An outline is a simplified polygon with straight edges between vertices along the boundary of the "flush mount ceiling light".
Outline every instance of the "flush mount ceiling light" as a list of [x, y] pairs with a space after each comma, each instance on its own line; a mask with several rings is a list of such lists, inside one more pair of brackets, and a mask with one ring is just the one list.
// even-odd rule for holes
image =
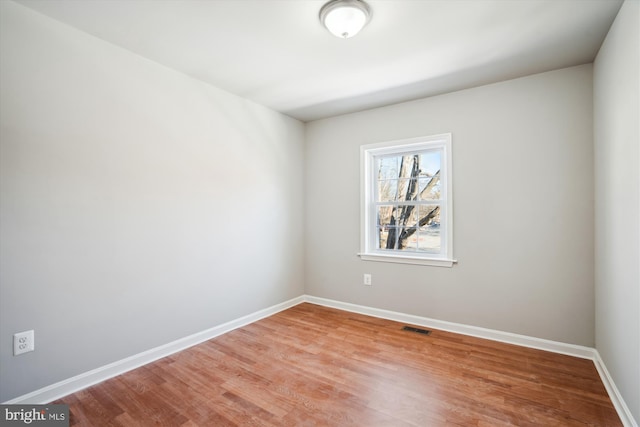
[[324, 5], [320, 11], [320, 20], [329, 31], [336, 36], [342, 38], [350, 38], [357, 34], [369, 21], [371, 17], [371, 11], [368, 5], [364, 1], [358, 0], [332, 0]]

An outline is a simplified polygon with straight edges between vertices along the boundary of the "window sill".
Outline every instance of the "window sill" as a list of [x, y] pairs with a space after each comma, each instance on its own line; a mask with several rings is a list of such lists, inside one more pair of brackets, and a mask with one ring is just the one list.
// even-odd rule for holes
[[451, 268], [458, 260], [435, 258], [428, 258], [405, 256], [382, 254], [372, 254], [358, 253], [357, 255], [364, 261], [386, 262], [419, 265], [443, 267]]

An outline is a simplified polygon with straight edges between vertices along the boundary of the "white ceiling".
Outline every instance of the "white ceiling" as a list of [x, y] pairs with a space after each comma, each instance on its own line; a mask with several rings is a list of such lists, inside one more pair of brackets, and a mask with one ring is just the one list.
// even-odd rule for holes
[[319, 23], [318, 14], [323, 0], [19, 0], [21, 4], [114, 44], [218, 87], [304, 121], [390, 104], [555, 69], [592, 62], [623, 0], [367, 0], [373, 11], [372, 21], [356, 37], [344, 40], [333, 36]]

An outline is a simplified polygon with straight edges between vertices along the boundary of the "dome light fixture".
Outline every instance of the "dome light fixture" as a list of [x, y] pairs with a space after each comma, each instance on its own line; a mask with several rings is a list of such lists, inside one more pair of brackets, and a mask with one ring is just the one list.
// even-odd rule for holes
[[357, 34], [369, 21], [371, 17], [371, 9], [363, 0], [331, 0], [321, 8], [319, 16], [322, 23], [331, 33], [340, 38], [350, 38]]

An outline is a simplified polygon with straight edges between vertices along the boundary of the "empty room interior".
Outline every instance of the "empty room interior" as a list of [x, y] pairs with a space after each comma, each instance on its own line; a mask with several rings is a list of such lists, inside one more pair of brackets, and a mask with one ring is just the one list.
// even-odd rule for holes
[[4, 405], [68, 405], [70, 425], [265, 426], [458, 426], [543, 425], [639, 426], [640, 418], [640, 0], [0, 0], [0, 402]]

